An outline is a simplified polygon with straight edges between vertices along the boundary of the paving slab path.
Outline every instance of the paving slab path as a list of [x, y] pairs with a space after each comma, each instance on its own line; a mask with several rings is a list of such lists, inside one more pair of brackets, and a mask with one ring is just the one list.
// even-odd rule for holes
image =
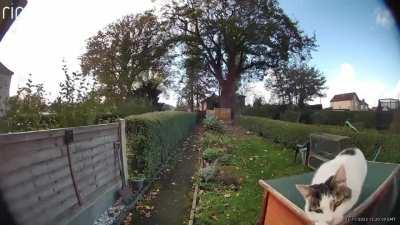
[[200, 147], [198, 144], [199, 137], [202, 132], [201, 128], [196, 128], [193, 134], [185, 142], [182, 147], [182, 153], [178, 157], [175, 165], [171, 169], [167, 169], [167, 171], [155, 185], [159, 191], [157, 197], [151, 200], [149, 205], [154, 208], [148, 216], [142, 215], [138, 212], [134, 212], [133, 225], [179, 225], [187, 223], [191, 205], [192, 186], [193, 186], [192, 178], [198, 170], [200, 164], [199, 161]]

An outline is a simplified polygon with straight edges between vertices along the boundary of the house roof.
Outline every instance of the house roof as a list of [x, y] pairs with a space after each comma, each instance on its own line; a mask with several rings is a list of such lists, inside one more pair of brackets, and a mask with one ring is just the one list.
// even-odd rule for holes
[[[27, 3], [27, 0], [0, 0], [0, 41], [1, 41], [14, 21], [15, 19], [15, 17], [12, 18], [10, 12], [10, 10], [2, 10], [5, 9], [7, 7], [13, 7], [13, 11], [14, 13], [18, 6], [19, 7], [25, 7]], [[3, 11], [4, 11], [6, 15], [3, 15]], [[18, 10], [17, 10], [18, 12], [20, 11]]]
[[13, 75], [13, 72], [10, 70], [0, 62], [0, 75], [6, 75], [10, 76]]
[[347, 93], [335, 95], [331, 100], [330, 102], [349, 101], [353, 100], [354, 96], [359, 100], [359, 99], [356, 93], [352, 92], [353, 93]]
[[362, 105], [364, 105], [368, 106], [368, 102], [367, 104], [364, 98], [361, 102]]

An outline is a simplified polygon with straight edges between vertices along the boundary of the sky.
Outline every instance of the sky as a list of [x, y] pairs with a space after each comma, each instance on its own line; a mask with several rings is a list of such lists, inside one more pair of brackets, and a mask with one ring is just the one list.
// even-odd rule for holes
[[[306, 34], [315, 35], [319, 46], [313, 54], [313, 58], [309, 63], [319, 69], [327, 78], [326, 98], [316, 99], [313, 103], [322, 103], [325, 107], [329, 106], [329, 102], [333, 95], [348, 92], [356, 92], [360, 99], [364, 99], [372, 106], [376, 106], [379, 98], [400, 98], [400, 35], [389, 12], [379, 0], [338, 0], [332, 1], [310, 0], [280, 0], [280, 5], [287, 14], [299, 23], [299, 27], [304, 30]], [[15, 94], [17, 89], [25, 84], [28, 74], [32, 72], [33, 80], [37, 83], [44, 83], [46, 90], [50, 93], [48, 99], [54, 99], [58, 92], [58, 84], [65, 78], [61, 69], [62, 61], [66, 61], [71, 70], [79, 70], [79, 57], [84, 53], [86, 40], [107, 25], [127, 14], [140, 12], [157, 6], [160, 1], [144, 0], [29, 0], [26, 7], [0, 44], [0, 61], [15, 73], [12, 79], [11, 95]], [[251, 102], [254, 97], [263, 97], [268, 101], [270, 97], [270, 92], [265, 90], [263, 82], [257, 82], [249, 85], [246, 102]], [[171, 91], [162, 97], [161, 101], [172, 105], [176, 104], [177, 95]]]

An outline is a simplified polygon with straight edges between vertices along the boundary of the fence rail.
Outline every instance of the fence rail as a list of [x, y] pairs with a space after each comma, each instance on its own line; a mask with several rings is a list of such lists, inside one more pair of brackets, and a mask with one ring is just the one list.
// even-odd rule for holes
[[124, 166], [122, 144], [125, 133], [125, 120], [119, 123], [44, 131], [8, 134], [0, 135], [0, 190], [8, 206], [10, 212], [19, 224], [47, 224], [52, 225], [61, 224], [63, 220], [90, 204], [108, 188], [124, 183]]

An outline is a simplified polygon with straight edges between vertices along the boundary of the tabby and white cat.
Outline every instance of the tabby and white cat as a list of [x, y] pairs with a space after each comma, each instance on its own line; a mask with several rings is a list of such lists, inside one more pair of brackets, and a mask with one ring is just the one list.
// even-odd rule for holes
[[350, 148], [344, 150], [333, 159], [322, 164], [313, 177], [311, 185], [295, 185], [304, 198], [305, 200], [305, 205], [304, 210], [309, 219], [315, 222], [315, 225], [333, 225], [337, 224], [343, 220], [345, 214], [356, 204], [362, 189], [367, 172], [367, 162], [362, 152], [357, 148]]

